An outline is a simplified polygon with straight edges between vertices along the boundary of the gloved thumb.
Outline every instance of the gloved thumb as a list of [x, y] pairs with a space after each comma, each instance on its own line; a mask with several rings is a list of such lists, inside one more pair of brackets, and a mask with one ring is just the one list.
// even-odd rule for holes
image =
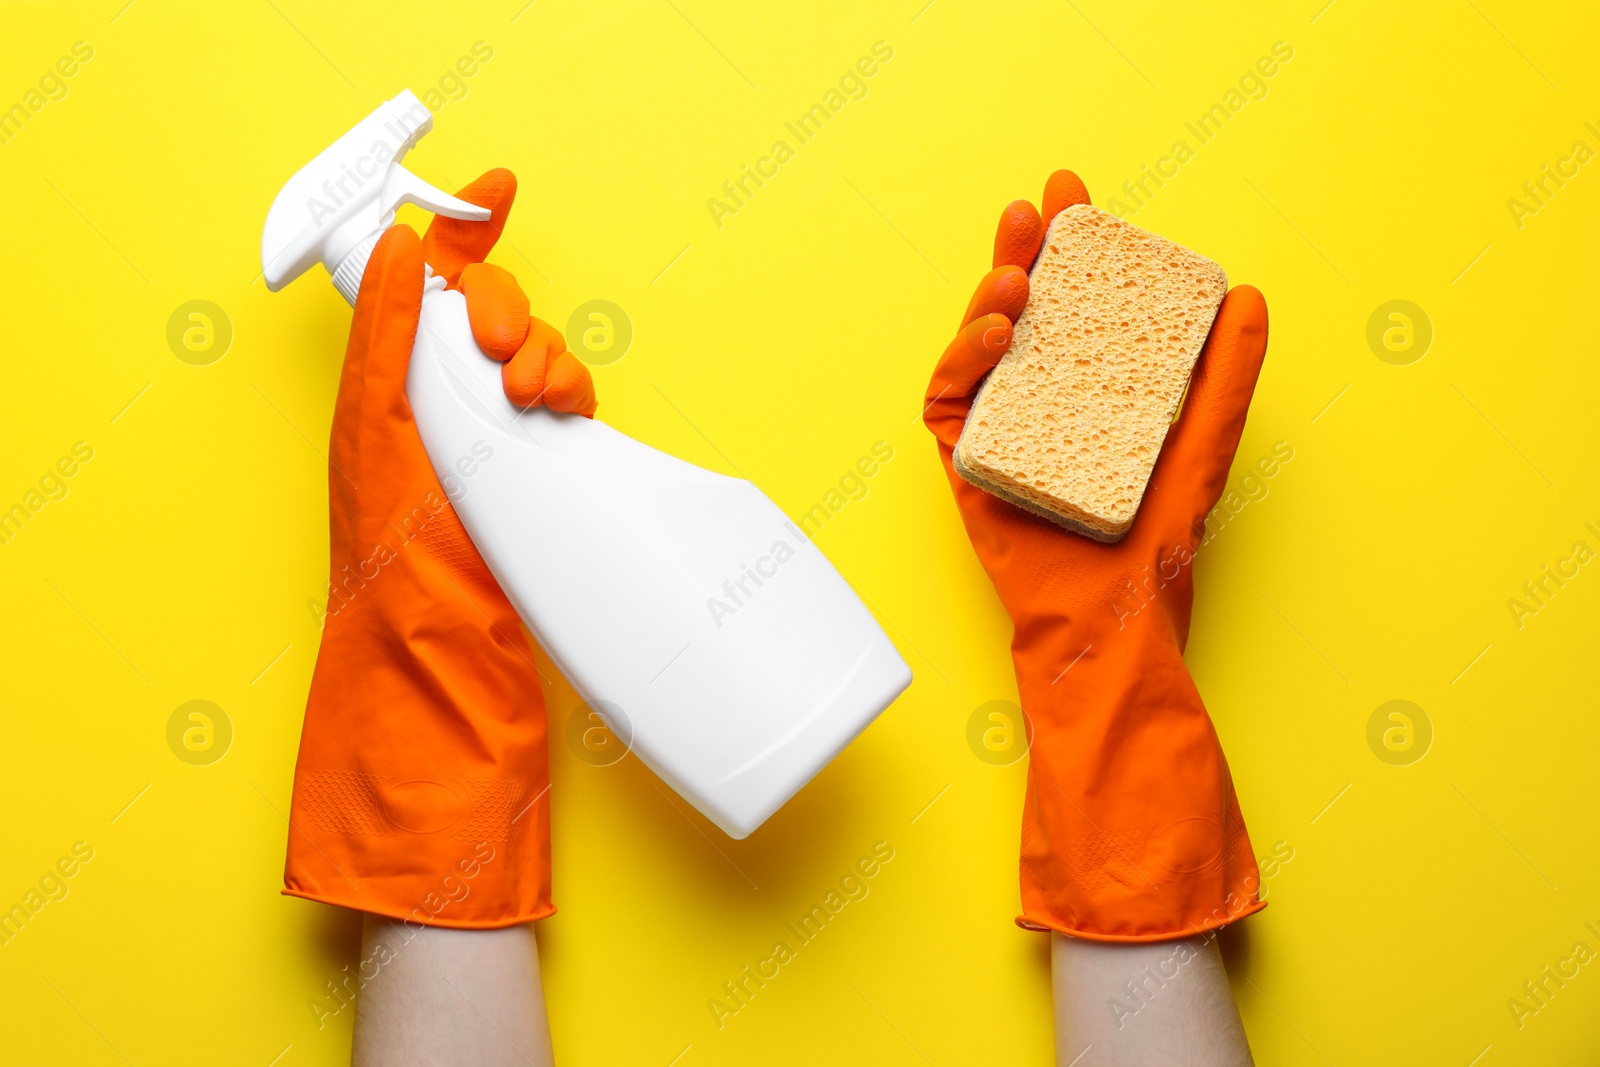
[[1261, 293], [1252, 286], [1239, 286], [1227, 292], [1192, 376], [1179, 420], [1170, 432], [1152, 478], [1152, 488], [1181, 498], [1180, 509], [1191, 524], [1201, 521], [1221, 497], [1233, 461], [1266, 352], [1268, 332], [1267, 306]]
[[403, 429], [416, 441], [405, 384], [420, 313], [424, 276], [422, 244], [414, 229], [398, 224], [384, 233], [373, 249], [359, 291], [337, 397], [329, 460], [344, 478], [335, 480], [336, 489], [351, 490], [365, 482], [377, 482], [376, 465], [393, 462], [396, 447], [403, 446]]

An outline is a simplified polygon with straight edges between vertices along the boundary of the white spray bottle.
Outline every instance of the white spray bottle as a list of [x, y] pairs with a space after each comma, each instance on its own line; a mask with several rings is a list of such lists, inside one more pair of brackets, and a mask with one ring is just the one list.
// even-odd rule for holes
[[[501, 364], [480, 352], [471, 335], [464, 297], [429, 272], [406, 388], [423, 444], [442, 483], [459, 483], [458, 459], [473, 457], [470, 490], [453, 505], [475, 545], [533, 634], [583, 698], [650, 768], [732, 838], [744, 838], [805, 784], [911, 683], [911, 672], [864, 605], [818, 549], [752, 483], [703, 470], [644, 445], [595, 420], [513, 405], [502, 392]], [[487, 219], [490, 213], [428, 186], [398, 162], [432, 124], [432, 114], [409, 90], [389, 100], [298, 172], [280, 191], [266, 219], [262, 249], [265, 283], [276, 292], [320, 260], [347, 301], [354, 303], [371, 250], [402, 202], [466, 221]]]

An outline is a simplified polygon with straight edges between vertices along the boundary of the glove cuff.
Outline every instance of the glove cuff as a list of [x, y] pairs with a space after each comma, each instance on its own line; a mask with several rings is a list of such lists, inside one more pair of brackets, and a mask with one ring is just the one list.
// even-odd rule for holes
[[1034, 730], [1021, 845], [1022, 926], [1107, 941], [1148, 941], [1185, 937], [1222, 926], [1258, 909], [1259, 876], [1226, 761], [1202, 701], [1185, 666], [1169, 621], [1152, 612], [1148, 621], [1086, 641], [1076, 649], [1055, 639], [1067, 629], [1027, 634], [1015, 654], [1022, 705]]

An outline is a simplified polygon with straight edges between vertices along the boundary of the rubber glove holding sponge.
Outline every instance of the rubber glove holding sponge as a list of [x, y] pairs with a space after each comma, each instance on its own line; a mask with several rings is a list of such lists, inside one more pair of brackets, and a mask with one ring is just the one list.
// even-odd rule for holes
[[1030, 269], [1052, 218], [1065, 207], [1090, 201], [1077, 175], [1059, 170], [1046, 183], [1042, 213], [1023, 200], [1004, 209], [996, 237], [993, 270], [981, 281], [927, 389], [924, 421], [935, 437], [971, 542], [1014, 624], [1012, 648], [1022, 707], [1034, 728], [1021, 841], [1022, 926], [1103, 941], [1153, 941], [1183, 937], [1225, 925], [1260, 909], [1259, 875], [1223, 752], [1182, 656], [1188, 635], [1193, 592], [1192, 560], [1204, 535], [1204, 520], [1223, 492], [1267, 345], [1267, 311], [1261, 293], [1245, 285], [1227, 292], [1192, 377], [1186, 401], [1164, 444], [1133, 526], [1120, 543], [1104, 544], [1070, 533], [971, 485], [956, 474], [950, 460], [978, 386], [1008, 349], [1014, 322], [1028, 302]]

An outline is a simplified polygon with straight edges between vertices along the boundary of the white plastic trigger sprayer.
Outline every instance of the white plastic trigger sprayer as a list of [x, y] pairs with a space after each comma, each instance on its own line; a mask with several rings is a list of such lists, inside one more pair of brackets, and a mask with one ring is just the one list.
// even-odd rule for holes
[[[650, 448], [596, 420], [513, 405], [502, 391], [501, 364], [480, 352], [471, 335], [464, 297], [428, 272], [406, 390], [424, 446], [441, 483], [461, 487], [452, 502], [472, 540], [532, 633], [589, 706], [650, 768], [732, 838], [746, 837], [817, 773], [909, 685], [912, 673], [859, 598], [810, 540], [750, 482], [707, 471]], [[385, 103], [294, 175], [278, 194], [266, 220], [262, 249], [265, 283], [276, 292], [320, 260], [347, 301], [354, 303], [371, 250], [403, 202], [458, 219], [484, 221], [491, 213], [434, 189], [398, 164], [433, 122], [430, 111], [408, 90]]]

